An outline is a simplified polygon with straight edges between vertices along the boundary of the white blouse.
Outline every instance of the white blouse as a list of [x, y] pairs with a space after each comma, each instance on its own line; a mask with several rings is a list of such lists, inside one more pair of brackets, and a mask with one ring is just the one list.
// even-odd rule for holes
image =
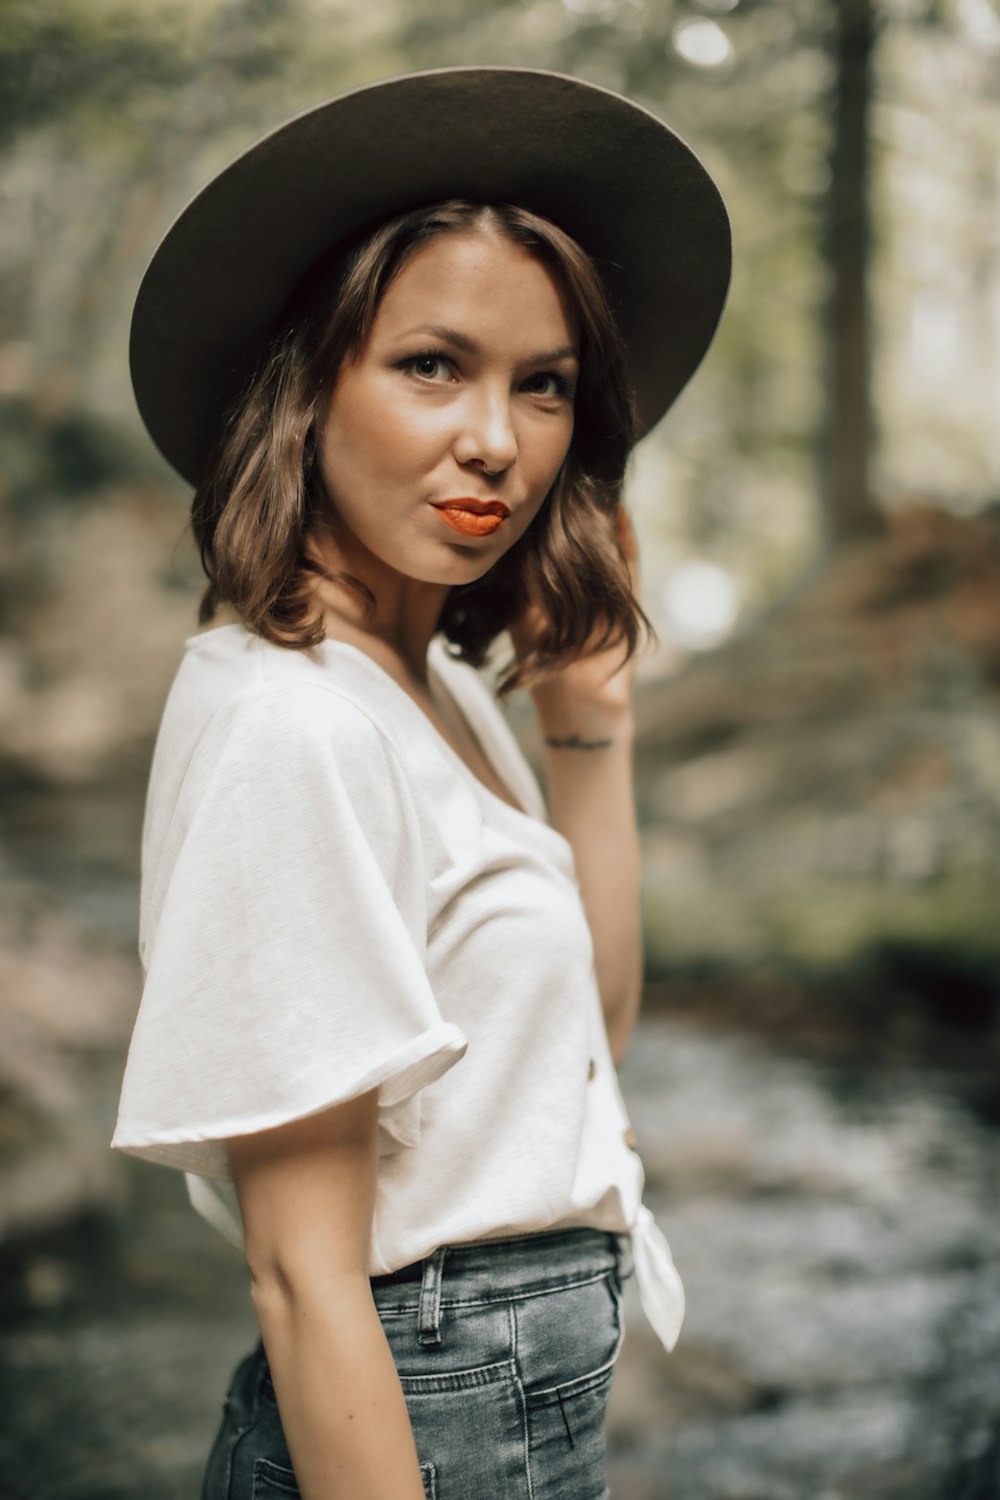
[[184, 1171], [193, 1207], [236, 1246], [243, 1247], [243, 1228], [224, 1139], [307, 1115], [378, 1087], [380, 1162], [368, 1270], [379, 1275], [426, 1256], [438, 1245], [579, 1225], [630, 1233], [641, 1303], [667, 1349], [674, 1347], [683, 1315], [683, 1291], [666, 1242], [642, 1201], [643, 1175], [609, 1049], [594, 969], [592, 942], [568, 841], [549, 824], [539, 785], [485, 679], [435, 637], [427, 654], [431, 691], [458, 707], [520, 811], [482, 784], [401, 686], [363, 650], [331, 638], [309, 651], [281, 649], [234, 623], [191, 637], [166, 701], [152, 763], [144, 820], [139, 948], [146, 979], [129, 1050], [112, 1148]]

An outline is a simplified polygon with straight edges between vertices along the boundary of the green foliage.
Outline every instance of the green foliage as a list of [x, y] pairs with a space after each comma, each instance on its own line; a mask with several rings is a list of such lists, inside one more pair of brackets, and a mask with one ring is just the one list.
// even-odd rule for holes
[[995, 892], [985, 870], [956, 868], [927, 883], [895, 883], [879, 877], [783, 879], [778, 871], [759, 870], [751, 884], [723, 878], [685, 889], [650, 889], [645, 896], [647, 967], [655, 977], [703, 973], [743, 975], [767, 962], [812, 979], [862, 972], [901, 975], [925, 961], [938, 972], [966, 967], [1000, 975], [1000, 933], [996, 921]]
[[133, 427], [80, 408], [70, 410], [48, 421], [22, 399], [0, 403], [0, 464], [14, 517], [26, 525], [45, 508], [73, 505], [99, 496], [110, 486], [125, 482], [141, 482], [160, 477], [158, 461]]
[[82, 115], [117, 111], [140, 91], [178, 85], [188, 64], [178, 29], [169, 23], [179, 18], [178, 7], [64, 3], [35, 3], [31, 0], [6, 0], [0, 19], [0, 148], [19, 132], [47, 124], [56, 116], [64, 126]]

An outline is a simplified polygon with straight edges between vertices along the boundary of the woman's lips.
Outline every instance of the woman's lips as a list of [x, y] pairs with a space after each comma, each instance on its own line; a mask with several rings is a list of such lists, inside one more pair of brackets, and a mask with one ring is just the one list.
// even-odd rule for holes
[[487, 508], [480, 503], [475, 506], [461, 502], [446, 502], [435, 507], [442, 519], [455, 529], [467, 535], [484, 536], [494, 533], [509, 516], [509, 512], [502, 502], [489, 502]]

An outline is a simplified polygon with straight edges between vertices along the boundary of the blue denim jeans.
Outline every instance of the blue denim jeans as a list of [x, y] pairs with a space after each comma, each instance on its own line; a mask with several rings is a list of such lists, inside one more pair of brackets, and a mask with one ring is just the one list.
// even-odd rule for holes
[[[605, 1446], [605, 1414], [615, 1364], [623, 1340], [622, 1280], [632, 1272], [629, 1237], [586, 1227], [440, 1248], [426, 1259], [388, 1277], [372, 1278], [373, 1295], [401, 1380], [415, 1438], [426, 1496], [439, 1500], [608, 1500]], [[259, 1342], [234, 1371], [204, 1479], [201, 1500], [294, 1500], [298, 1492], [263, 1345]]]

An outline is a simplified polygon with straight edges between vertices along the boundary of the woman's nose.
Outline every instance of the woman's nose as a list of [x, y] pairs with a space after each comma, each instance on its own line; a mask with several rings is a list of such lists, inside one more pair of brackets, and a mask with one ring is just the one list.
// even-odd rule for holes
[[462, 464], [481, 462], [486, 471], [493, 473], [510, 468], [517, 458], [518, 445], [513, 423], [509, 395], [489, 393], [470, 394], [468, 402], [463, 405], [463, 417], [461, 429], [455, 443], [455, 457]]

